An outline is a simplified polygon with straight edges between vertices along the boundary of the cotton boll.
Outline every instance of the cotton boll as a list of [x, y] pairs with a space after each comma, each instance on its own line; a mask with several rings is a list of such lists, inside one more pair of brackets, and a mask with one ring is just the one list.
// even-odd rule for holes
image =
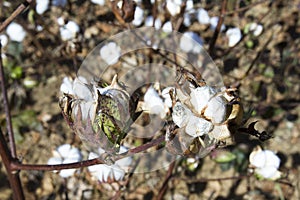
[[231, 28], [226, 31], [226, 35], [228, 39], [228, 46], [231, 47], [235, 46], [241, 39], [242, 38], [242, 34], [240, 29], [238, 28]]
[[169, 33], [173, 31], [172, 24], [169, 20], [168, 22], [167, 22], [163, 25], [162, 30], [167, 33]]
[[201, 8], [197, 10], [197, 19], [200, 24], [204, 24], [205, 25], [210, 23], [210, 18], [207, 11], [205, 9]]
[[[210, 28], [213, 30], [215, 30], [217, 26], [219, 19], [220, 18], [216, 16], [211, 18], [210, 19]], [[221, 26], [221, 31], [224, 31], [225, 30], [225, 26], [223, 23]]]
[[181, 0], [167, 0], [166, 5], [166, 7], [169, 13], [173, 16], [174, 16], [180, 13], [181, 6], [182, 2]]
[[263, 29], [263, 26], [260, 24], [255, 23], [251, 23], [249, 29], [251, 31], [252, 31], [254, 36], [258, 36], [262, 33]]
[[100, 55], [101, 57], [107, 64], [112, 65], [117, 63], [121, 54], [121, 50], [119, 46], [114, 42], [110, 42], [104, 46], [100, 49]]
[[138, 5], [135, 10], [134, 17], [134, 21], [133, 19], [132, 24], [136, 26], [140, 26], [142, 24], [144, 17], [144, 13], [143, 9], [141, 9]]
[[26, 35], [26, 33], [22, 26], [14, 22], [10, 23], [12, 24], [9, 24], [6, 31], [9, 37], [12, 41], [21, 42], [22, 42]]
[[92, 3], [97, 4], [103, 6], [105, 4], [105, 0], [91, 0]]
[[165, 112], [163, 100], [162, 99], [158, 94], [153, 87], [150, 87], [146, 92], [144, 96], [144, 104], [143, 109], [147, 111], [151, 114], [161, 115], [159, 116], [162, 118], [164, 118], [166, 114]]
[[[145, 26], [152, 26], [153, 24], [153, 20], [154, 20], [153, 16], [148, 16], [145, 20]], [[162, 25], [162, 23], [160, 19], [158, 18], [156, 18], [154, 24], [154, 28], [156, 29], [160, 29]]]
[[49, 8], [49, 0], [36, 0], [36, 9], [37, 13], [41, 15], [42, 14]]
[[5, 35], [0, 35], [0, 38], [1, 46], [4, 47], [7, 45], [8, 41], [8, 37]]
[[178, 102], [174, 105], [173, 109], [172, 118], [175, 124], [180, 128], [186, 125], [189, 119], [192, 115], [191, 111], [185, 106], [179, 102]]
[[197, 137], [201, 136], [205, 134], [207, 134], [212, 130], [213, 126], [210, 122], [204, 119], [196, 117], [197, 116], [191, 116], [188, 120], [187, 125], [185, 129], [187, 134], [193, 137]]
[[191, 91], [191, 97], [190, 101], [194, 108], [197, 113], [201, 113], [201, 112], [205, 106], [207, 106], [208, 103], [211, 97], [216, 94], [216, 91], [212, 88], [208, 86], [202, 86], [204, 87], [199, 87]]
[[219, 96], [211, 98], [207, 104], [207, 106], [204, 113], [204, 116], [211, 120], [214, 123], [222, 123], [225, 121], [227, 110], [227, 103], [225, 99]]
[[179, 45], [181, 50], [187, 53], [192, 53], [199, 54], [201, 52], [203, 43], [203, 39], [198, 36], [199, 35], [193, 32], [185, 32], [180, 39], [180, 43]]

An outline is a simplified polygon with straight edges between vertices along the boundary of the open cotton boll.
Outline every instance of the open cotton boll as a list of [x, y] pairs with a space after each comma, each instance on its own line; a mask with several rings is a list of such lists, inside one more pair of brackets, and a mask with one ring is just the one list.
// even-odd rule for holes
[[[69, 40], [70, 40], [75, 38], [77, 33], [78, 33], [80, 29], [78, 25], [73, 21], [69, 21], [68, 23], [61, 27], [60, 28], [60, 33], [62, 40], [66, 41]], [[58, 22], [58, 23], [62, 24], [61, 20], [59, 21]]]
[[4, 47], [7, 45], [8, 41], [8, 37], [7, 36], [2, 34], [1, 36], [0, 34], [0, 38], [1, 46]]
[[281, 177], [281, 173], [278, 169], [280, 165], [280, 160], [278, 156], [273, 152], [269, 150], [261, 150], [261, 148], [258, 148], [251, 153], [249, 157], [250, 164], [254, 167], [255, 167], [254, 171], [255, 173], [258, 177], [268, 179], [275, 180]]
[[205, 25], [210, 23], [210, 18], [208, 13], [205, 9], [201, 8], [197, 10], [197, 19], [200, 24], [204, 24]]
[[[210, 28], [213, 30], [215, 30], [217, 26], [219, 19], [220, 18], [216, 16], [211, 18], [210, 19]], [[223, 23], [221, 26], [221, 31], [224, 31], [225, 30], [225, 26]]]
[[114, 42], [109, 42], [109, 43], [103, 46], [100, 50], [100, 55], [101, 57], [108, 65], [112, 65], [117, 63], [121, 54], [121, 48]]
[[167, 0], [166, 5], [166, 7], [169, 13], [173, 16], [174, 16], [180, 13], [181, 8], [182, 0]]
[[187, 125], [185, 129], [186, 133], [191, 136], [193, 137], [197, 137], [201, 136], [205, 134], [207, 134], [211, 131], [213, 127], [212, 123], [204, 119], [197, 117], [193, 115], [188, 119]]
[[203, 43], [203, 39], [196, 34], [197, 33], [191, 32], [185, 32], [180, 39], [180, 43], [179, 45], [181, 50], [187, 53], [192, 53], [199, 54], [201, 52]]
[[151, 114], [161, 115], [159, 116], [162, 118], [164, 118], [166, 114], [164, 106], [164, 103], [162, 99], [158, 94], [154, 88], [153, 87], [149, 87], [144, 96], [144, 103], [143, 110], [147, 111]]
[[263, 26], [260, 24], [255, 23], [251, 23], [249, 29], [251, 31], [252, 31], [254, 36], [258, 36], [262, 33], [263, 29]]
[[73, 90], [73, 80], [69, 77], [64, 77], [64, 78], [60, 87], [60, 89], [61, 93], [70, 94], [72, 95], [75, 94]]
[[36, 0], [36, 10], [38, 14], [43, 14], [49, 7], [49, 0]]
[[204, 87], [199, 87], [191, 91], [191, 97], [190, 101], [192, 105], [197, 113], [201, 113], [201, 112], [205, 106], [207, 106], [208, 103], [212, 96], [213, 97], [216, 93], [216, 92], [212, 87], [206, 86], [202, 86]]
[[180, 128], [186, 125], [189, 119], [192, 115], [192, 112], [184, 105], [179, 102], [178, 102], [174, 105], [172, 115], [172, 119], [176, 125]]
[[9, 37], [12, 41], [21, 42], [22, 42], [26, 35], [26, 33], [22, 26], [14, 22], [11, 22], [13, 23], [9, 24], [6, 30], [6, 32]]
[[173, 28], [172, 27], [172, 23], [169, 21], [167, 22], [162, 26], [162, 30], [167, 33], [168, 33], [172, 32]]
[[97, 4], [103, 6], [105, 4], [105, 0], [91, 0], [92, 3]]
[[242, 34], [240, 29], [238, 28], [231, 28], [226, 31], [226, 35], [228, 39], [228, 46], [231, 47], [235, 46], [241, 39], [242, 38]]
[[144, 17], [144, 13], [143, 9], [141, 9], [138, 5], [135, 10], [134, 17], [134, 21], [133, 19], [132, 24], [136, 26], [140, 26], [142, 24]]
[[225, 120], [227, 112], [227, 103], [225, 99], [220, 96], [216, 96], [216, 97], [211, 98], [207, 104], [207, 106], [204, 113], [204, 116], [211, 120], [214, 123], [223, 123]]
[[[145, 20], [145, 26], [153, 26], [153, 20], [154, 20], [153, 16], [148, 16]], [[156, 29], [160, 29], [162, 25], [162, 23], [160, 19], [158, 18], [156, 18], [154, 24], [154, 28]]]

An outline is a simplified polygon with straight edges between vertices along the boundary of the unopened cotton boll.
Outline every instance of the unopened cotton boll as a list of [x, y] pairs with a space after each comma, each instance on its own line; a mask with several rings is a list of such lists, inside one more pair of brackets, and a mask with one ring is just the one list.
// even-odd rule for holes
[[14, 22], [12, 22], [12, 23], [8, 25], [6, 32], [11, 40], [14, 41], [18, 42], [22, 42], [26, 35], [26, 33], [22, 26]]

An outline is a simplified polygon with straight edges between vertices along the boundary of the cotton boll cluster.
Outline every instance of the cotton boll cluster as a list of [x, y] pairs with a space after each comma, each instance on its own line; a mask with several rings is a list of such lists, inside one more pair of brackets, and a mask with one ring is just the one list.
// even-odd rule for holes
[[[127, 168], [130, 166], [132, 162], [132, 158], [131, 157], [127, 157], [116, 161], [113, 165], [102, 164], [90, 166], [89, 165], [88, 169], [94, 179], [98, 180], [99, 182], [103, 182], [120, 181], [124, 179], [126, 167]], [[99, 148], [97, 153], [91, 152], [89, 155], [88, 159], [93, 159], [98, 157], [104, 153], [105, 152], [103, 149]], [[126, 147], [122, 146], [120, 148], [119, 154], [127, 152], [128, 150]]]
[[273, 152], [269, 150], [263, 150], [259, 147], [258, 147], [250, 154], [249, 159], [250, 163], [250, 167], [254, 168], [254, 172], [257, 176], [258, 178], [263, 179], [277, 180], [281, 177], [281, 173], [278, 169], [280, 165], [280, 160], [278, 156]]
[[[53, 153], [53, 157], [50, 158], [47, 163], [49, 165], [55, 165], [73, 163], [78, 162], [82, 160], [82, 156], [80, 150], [74, 147], [69, 144], [66, 144], [59, 146], [57, 149], [52, 152]], [[71, 176], [75, 173], [77, 169], [64, 169], [59, 172], [59, 175], [64, 178], [70, 177]]]
[[[185, 105], [178, 101], [173, 108], [172, 118], [175, 124], [180, 128], [184, 128], [187, 134], [193, 137], [197, 137], [209, 134], [217, 138], [217, 132], [220, 131], [220, 127], [227, 126], [223, 124], [226, 120], [227, 106], [227, 100], [223, 97], [217, 95], [217, 91], [211, 87], [207, 86], [203, 86], [191, 89], [191, 92], [189, 100]], [[229, 137], [230, 133], [225, 128], [224, 133], [224, 137]], [[200, 116], [202, 112], [203, 116]]]

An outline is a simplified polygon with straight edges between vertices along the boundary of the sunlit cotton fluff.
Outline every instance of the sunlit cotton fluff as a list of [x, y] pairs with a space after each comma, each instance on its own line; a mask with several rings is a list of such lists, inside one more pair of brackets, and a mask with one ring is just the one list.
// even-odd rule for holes
[[208, 13], [205, 9], [201, 8], [197, 10], [197, 19], [200, 24], [205, 24], [205, 25], [210, 23], [210, 18]]
[[152, 87], [149, 87], [144, 96], [144, 100], [143, 109], [144, 110], [148, 112], [150, 113], [148, 114], [154, 114], [158, 115], [162, 118], [164, 118], [166, 115], [165, 105], [162, 98], [159, 95], [156, 90]]
[[22, 42], [26, 35], [26, 33], [22, 26], [14, 22], [13, 22], [7, 27], [6, 32], [11, 40], [14, 41], [18, 42]]
[[144, 13], [143, 9], [141, 9], [138, 5], [135, 10], [134, 17], [134, 21], [133, 19], [132, 24], [136, 26], [140, 26], [142, 23], [144, 19]]
[[7, 45], [8, 41], [8, 37], [6, 35], [2, 34], [1, 36], [0, 34], [0, 38], [1, 46], [4, 47]]
[[260, 178], [275, 180], [281, 177], [281, 173], [278, 169], [280, 165], [280, 160], [278, 156], [273, 152], [269, 150], [263, 150], [260, 148], [258, 148], [251, 153], [249, 157], [250, 164], [255, 168], [254, 171], [256, 175]]
[[182, 4], [182, 0], [167, 0], [166, 3], [166, 7], [169, 13], [173, 16], [174, 16], [180, 13], [181, 6]]
[[238, 28], [231, 28], [226, 31], [226, 35], [228, 39], [228, 46], [231, 47], [235, 46], [241, 39], [242, 38], [242, 34], [240, 29]]
[[49, 7], [49, 0], [36, 0], [36, 12], [39, 14], [43, 14]]
[[203, 43], [202, 37], [201, 39], [196, 33], [192, 32], [185, 32], [180, 39], [180, 42], [179, 46], [181, 50], [187, 53], [191, 53], [198, 54], [201, 52]]
[[121, 48], [114, 42], [109, 42], [100, 49], [100, 55], [103, 60], [109, 65], [112, 65], [117, 63], [121, 54]]
[[[75, 38], [77, 33], [78, 33], [80, 29], [76, 22], [72, 21], [68, 21], [68, 23], [61, 27], [60, 28], [60, 33], [62, 40], [67, 41], [67, 40], [71, 40]], [[61, 23], [60, 21], [59, 23]]]
[[[211, 18], [210, 19], [210, 28], [213, 30], [215, 30], [217, 26], [219, 19], [220, 18], [216, 16]], [[226, 27], [225, 26], [223, 23], [221, 26], [221, 31], [224, 31]]]
[[[125, 169], [126, 169], [130, 166], [132, 162], [132, 158], [131, 157], [127, 157], [122, 159], [118, 160], [112, 165], [101, 164], [97, 165], [89, 166], [88, 169], [94, 179], [98, 180], [100, 182], [116, 181], [122, 181], [125, 175]], [[104, 149], [99, 148], [98, 153], [91, 152], [88, 157], [88, 159], [92, 159], [97, 158], [106, 151], [102, 150]], [[124, 153], [128, 151], [127, 147], [121, 146], [120, 149], [119, 154]]]
[[[80, 150], [74, 147], [69, 144], [64, 144], [60, 146], [57, 149], [53, 151], [53, 157], [50, 158], [47, 163], [49, 165], [53, 165], [64, 164], [73, 163], [81, 161], [82, 157]], [[59, 172], [59, 175], [64, 178], [66, 178], [73, 175], [77, 169], [64, 169]]]
[[105, 0], [91, 0], [92, 3], [97, 4], [103, 6], [105, 4]]

